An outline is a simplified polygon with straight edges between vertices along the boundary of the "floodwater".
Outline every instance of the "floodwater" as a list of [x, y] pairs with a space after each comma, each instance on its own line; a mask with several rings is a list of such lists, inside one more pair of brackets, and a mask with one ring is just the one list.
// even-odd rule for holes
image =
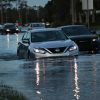
[[18, 34], [13, 34], [15, 35], [0, 35], [0, 84], [4, 84], [11, 87], [24, 95], [27, 99], [28, 100], [75, 100], [100, 100], [100, 54], [84, 54], [80, 55], [77, 59], [75, 58], [56, 58], [40, 59], [34, 60], [18, 59], [16, 55], [17, 45], [18, 41], [20, 41], [22, 34], [16, 35]]

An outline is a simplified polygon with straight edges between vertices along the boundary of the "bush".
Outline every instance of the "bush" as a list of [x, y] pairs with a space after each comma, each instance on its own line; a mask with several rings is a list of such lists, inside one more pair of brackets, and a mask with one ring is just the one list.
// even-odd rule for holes
[[6, 85], [0, 85], [0, 100], [26, 100], [26, 99], [22, 94], [15, 90], [13, 88]]

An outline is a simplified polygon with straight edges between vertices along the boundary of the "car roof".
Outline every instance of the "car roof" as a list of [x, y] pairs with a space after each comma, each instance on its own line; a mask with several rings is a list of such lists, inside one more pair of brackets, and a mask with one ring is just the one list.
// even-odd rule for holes
[[42, 22], [32, 22], [34, 23], [29, 23], [32, 24], [45, 24]]
[[13, 23], [6, 23], [3, 25], [16, 25]]
[[59, 28], [70, 27], [84, 27], [86, 25], [67, 25], [58, 27]]
[[32, 22], [32, 24], [40, 23], [44, 23], [42, 22]]
[[60, 29], [54, 28], [43, 28], [41, 29], [34, 29], [29, 31], [32, 32], [36, 32], [49, 31], [56, 31]]

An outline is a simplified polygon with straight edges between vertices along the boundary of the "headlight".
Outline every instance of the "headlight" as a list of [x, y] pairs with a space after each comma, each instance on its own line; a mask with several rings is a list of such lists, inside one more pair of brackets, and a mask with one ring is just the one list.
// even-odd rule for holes
[[10, 29], [8, 29], [5, 31], [10, 31]]
[[93, 42], [97, 40], [96, 39], [92, 39]]
[[18, 29], [17, 27], [16, 31], [20, 30]]
[[46, 52], [42, 49], [34, 49], [32, 50], [36, 53], [39, 53], [44, 54]]
[[69, 49], [69, 51], [72, 51], [77, 49], [77, 46], [73, 45], [75, 46], [71, 46]]

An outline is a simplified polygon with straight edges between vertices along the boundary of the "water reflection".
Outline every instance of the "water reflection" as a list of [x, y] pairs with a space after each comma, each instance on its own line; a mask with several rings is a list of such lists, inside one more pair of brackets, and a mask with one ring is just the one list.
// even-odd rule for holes
[[16, 44], [18, 44], [19, 40], [19, 36], [20, 35], [16, 34]]
[[9, 34], [7, 34], [7, 48], [11, 47], [10, 46], [9, 44], [10, 44]]
[[[27, 69], [27, 71], [25, 71], [25, 74], [27, 78], [26, 77], [26, 82], [28, 85], [28, 89], [29, 87], [31, 88], [33, 87], [36, 94], [35, 97], [37, 94], [37, 98], [39, 98], [41, 100], [50, 100], [51, 97], [51, 95], [53, 100], [66, 100], [67, 97], [71, 99], [69, 100], [76, 99], [74, 100], [79, 100], [80, 98], [80, 94], [79, 96], [80, 92], [79, 84], [78, 69], [77, 60], [75, 59], [71, 59], [62, 58], [58, 59], [48, 59], [50, 60], [44, 59], [33, 61], [28, 62], [30, 63], [25, 64], [23, 68]], [[31, 72], [27, 72], [30, 68]], [[32, 68], [33, 70], [35, 72], [32, 72]], [[33, 83], [30, 85], [28, 84]]]
[[40, 79], [40, 69], [39, 62], [36, 62], [36, 69], [35, 67], [36, 75], [36, 84], [39, 85]]
[[74, 59], [74, 75], [75, 73], [74, 79], [75, 89], [73, 91], [75, 92], [74, 95], [76, 98], [76, 100], [79, 100], [80, 96], [79, 94], [80, 90], [78, 83], [79, 80], [78, 75], [78, 67], [76, 59]]
[[[14, 56], [16, 59], [16, 44], [19, 40], [17, 39], [21, 38], [22, 35], [21, 34], [15, 35], [1, 35], [0, 38], [0, 57], [1, 73], [0, 80], [15, 88], [16, 89], [23, 91], [24, 94], [25, 92], [25, 96], [27, 96], [30, 98], [27, 100], [68, 100], [99, 100], [100, 98], [100, 76], [99, 78], [100, 72], [100, 54], [90, 55], [80, 55], [77, 63], [77, 59], [70, 59], [64, 58], [56, 59], [44, 59], [33, 61], [27, 60], [14, 60]], [[1, 60], [2, 57], [5, 60]], [[8, 53], [7, 54], [7, 55], [4, 54]]]
[[[6, 35], [7, 39], [7, 46], [8, 50], [10, 48], [12, 47], [12, 43], [13, 42], [14, 45], [16, 46], [18, 44], [19, 40], [19, 35], [17, 34], [12, 35], [8, 34]], [[14, 39], [16, 41], [12, 41]], [[15, 43], [16, 44], [14, 44], [14, 43]], [[11, 47], [10, 47], [10, 46], [11, 46]]]

